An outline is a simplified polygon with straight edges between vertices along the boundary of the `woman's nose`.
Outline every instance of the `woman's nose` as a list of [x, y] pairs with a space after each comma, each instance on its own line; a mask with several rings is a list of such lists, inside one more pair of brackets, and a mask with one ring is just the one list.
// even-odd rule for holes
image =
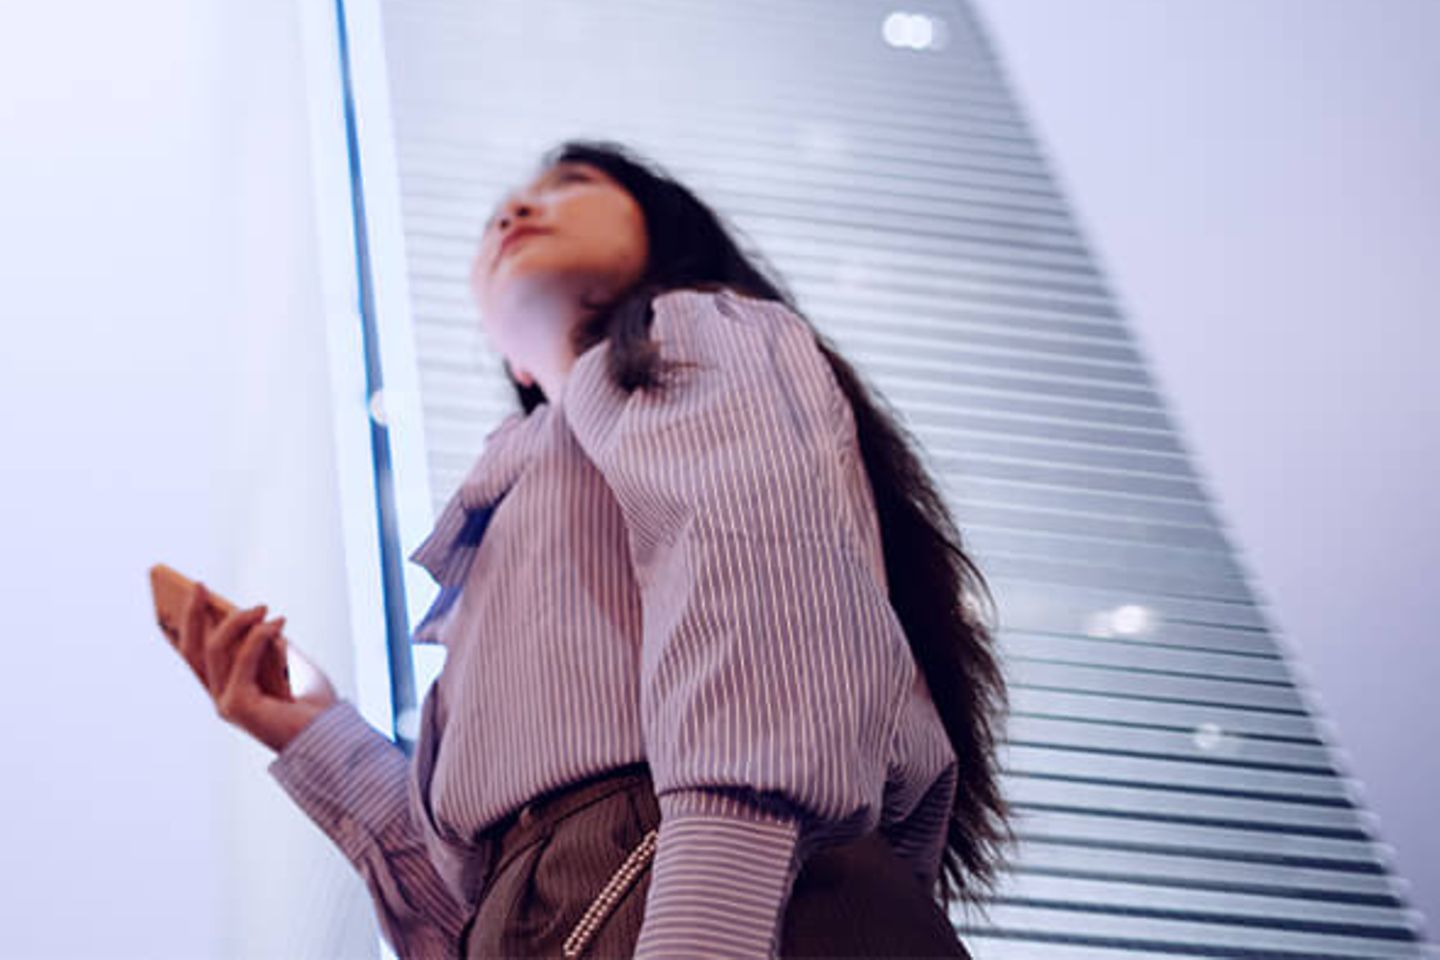
[[503, 232], [508, 228], [512, 220], [517, 220], [529, 217], [533, 210], [531, 204], [522, 200], [516, 200], [506, 205], [501, 215], [497, 220], [497, 229]]

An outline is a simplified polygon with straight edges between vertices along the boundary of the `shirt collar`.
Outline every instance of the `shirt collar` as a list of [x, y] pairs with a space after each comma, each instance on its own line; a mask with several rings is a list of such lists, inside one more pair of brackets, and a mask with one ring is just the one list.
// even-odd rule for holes
[[494, 510], [532, 460], [552, 411], [544, 402], [528, 413], [516, 410], [486, 435], [483, 450], [443, 509], [426, 539], [408, 557], [425, 568], [442, 590], [412, 634], [414, 643], [440, 643], [439, 628], [460, 592]]

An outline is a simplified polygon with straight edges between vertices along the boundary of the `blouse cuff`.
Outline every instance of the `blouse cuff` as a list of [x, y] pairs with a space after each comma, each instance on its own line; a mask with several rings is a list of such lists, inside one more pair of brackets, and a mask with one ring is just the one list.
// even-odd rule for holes
[[406, 789], [409, 759], [397, 745], [374, 729], [348, 700], [339, 700], [319, 714], [279, 752], [266, 769], [306, 814], [353, 862], [399, 817], [408, 815]]
[[635, 955], [638, 960], [680, 956], [700, 958], [740, 958], [775, 957], [778, 949], [781, 923], [800, 864], [798, 853], [800, 821], [787, 807], [760, 804], [744, 794], [710, 790], [679, 790], [659, 795], [661, 826], [646, 907]]

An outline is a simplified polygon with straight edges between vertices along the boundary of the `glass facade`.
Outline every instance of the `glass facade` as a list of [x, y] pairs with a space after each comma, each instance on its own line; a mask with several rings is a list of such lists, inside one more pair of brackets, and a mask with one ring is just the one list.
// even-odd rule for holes
[[424, 463], [433, 509], [444, 504], [514, 396], [482, 339], [465, 279], [483, 220], [502, 192], [529, 177], [542, 151], [570, 136], [620, 140], [664, 166], [716, 207], [786, 280], [805, 313], [894, 405], [942, 483], [965, 539], [996, 593], [1013, 706], [1003, 764], [1023, 846], [985, 916], [953, 915], [976, 958], [1125, 958], [1173, 956], [1300, 958], [1427, 956], [1382, 842], [1287, 661], [1253, 581], [1070, 213], [975, 12], [963, 2], [931, 3], [904, 11], [862, 0], [391, 0], [379, 3], [408, 280], [408, 314], [424, 419]]

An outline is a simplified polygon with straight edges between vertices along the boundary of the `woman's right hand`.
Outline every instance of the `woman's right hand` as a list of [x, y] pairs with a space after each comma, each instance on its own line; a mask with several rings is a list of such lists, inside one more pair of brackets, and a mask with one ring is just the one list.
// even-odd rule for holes
[[[182, 618], [178, 648], [207, 691], [222, 719], [240, 728], [278, 753], [311, 721], [339, 699], [326, 674], [279, 635], [286, 618], [263, 622], [266, 605], [231, 612], [215, 628], [209, 628], [207, 616], [208, 596], [202, 583], [196, 582]], [[263, 691], [259, 681], [259, 666], [263, 655], [270, 644], [277, 644], [281, 655], [299, 664], [302, 684], [291, 700]]]

